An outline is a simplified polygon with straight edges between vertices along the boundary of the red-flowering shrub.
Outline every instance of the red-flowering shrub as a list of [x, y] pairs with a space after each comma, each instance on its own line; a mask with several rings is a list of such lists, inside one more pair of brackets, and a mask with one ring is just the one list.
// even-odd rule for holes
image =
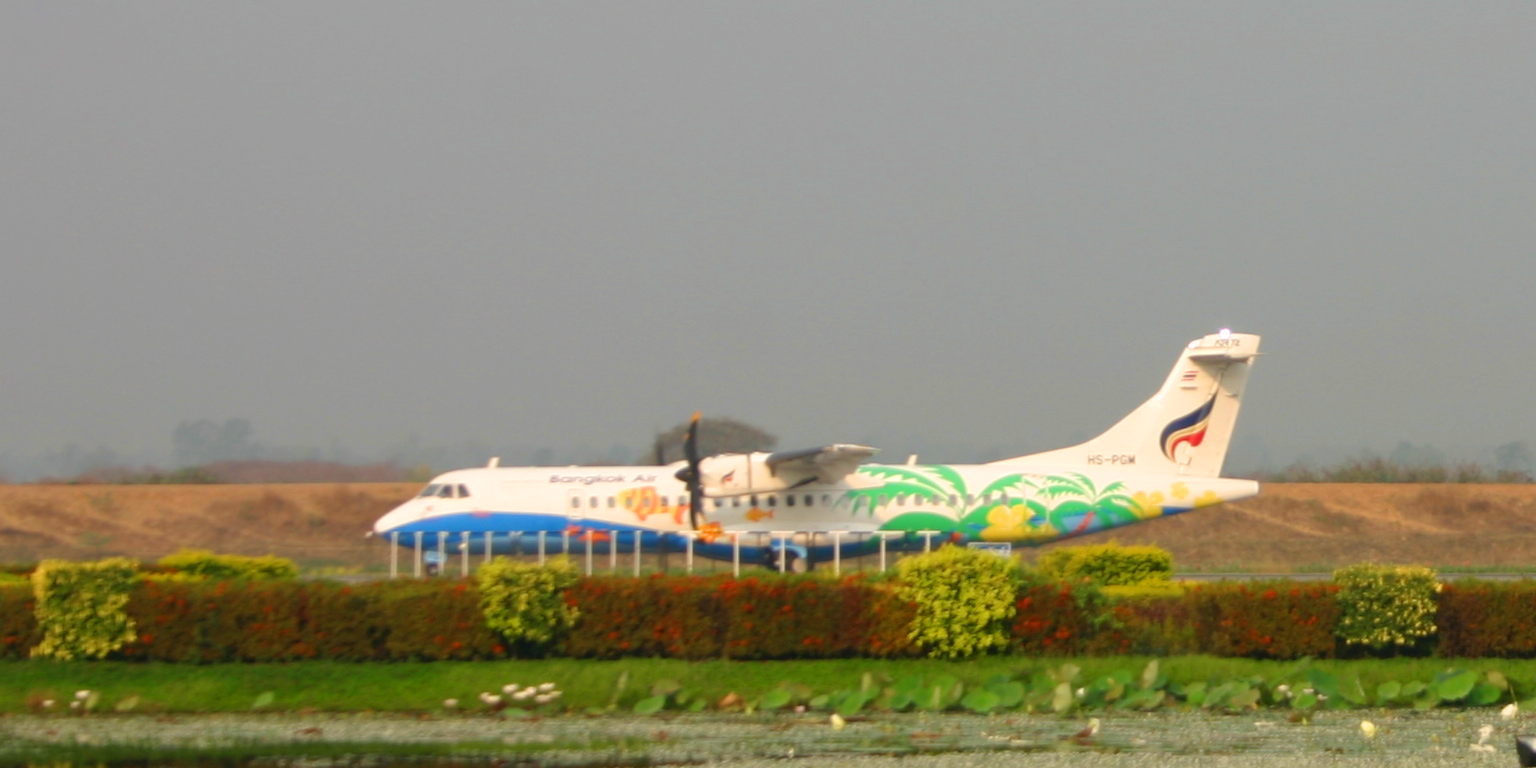
[[1194, 619], [1196, 651], [1221, 656], [1288, 659], [1304, 657], [1331, 657], [1335, 654], [1336, 639], [1334, 633], [1340, 610], [1335, 598], [1338, 588], [1331, 584], [1302, 584], [1295, 582], [1256, 583], [1203, 585], [1192, 588], [1184, 598], [1190, 602]]
[[1011, 626], [1016, 652], [1028, 655], [1071, 655], [1079, 653], [1085, 644], [1096, 635], [1099, 603], [1094, 585], [1047, 581], [1036, 581], [1023, 586], [1015, 605], [1016, 613]]
[[393, 581], [351, 586], [322, 582], [254, 582], [146, 581], [133, 593], [127, 611], [139, 628], [139, 639], [120, 651], [123, 658], [200, 663], [235, 661], [280, 661], [319, 658], [349, 661], [392, 660], [480, 659], [504, 657], [506, 649], [484, 625], [473, 586], [466, 582]]
[[1108, 619], [1101, 622], [1098, 631], [1081, 646], [1081, 652], [1088, 655], [1180, 655], [1200, 652], [1196, 643], [1191, 601], [1182, 595], [1137, 595], [1114, 598], [1107, 608]]
[[616, 658], [624, 656], [657, 656], [694, 659], [719, 657], [721, 645], [717, 579], [695, 576], [674, 577], [658, 574], [642, 579], [603, 576], [583, 579], [567, 593], [567, 600], [577, 609], [578, 617], [563, 645], [563, 654], [579, 658]]
[[1438, 611], [1436, 621], [1438, 629], [1438, 654], [1447, 657], [1536, 657], [1536, 599], [1536, 582], [1523, 581], [1514, 583], [1462, 582], [1444, 584], [1438, 596]]
[[568, 595], [580, 614], [564, 644], [563, 653], [575, 657], [659, 656], [691, 659], [724, 657], [750, 659], [901, 655], [911, 651], [905, 636], [912, 610], [885, 589], [854, 576], [834, 582], [815, 578], [770, 576], [742, 578], [658, 575], [639, 580], [615, 577], [584, 578]]
[[0, 584], [0, 659], [24, 659], [29, 657], [31, 648], [39, 642], [40, 638], [34, 612], [35, 604], [31, 584], [24, 583]]
[[479, 602], [479, 594], [472, 581], [402, 581], [375, 583], [381, 601], [379, 619], [388, 630], [385, 640], [387, 658], [395, 660], [472, 660], [505, 658], [508, 652], [502, 640], [485, 625]]

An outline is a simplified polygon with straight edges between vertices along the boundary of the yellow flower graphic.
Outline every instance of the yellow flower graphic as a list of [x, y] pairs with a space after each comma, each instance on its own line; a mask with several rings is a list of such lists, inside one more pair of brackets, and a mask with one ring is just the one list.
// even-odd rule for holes
[[1194, 505], [1195, 508], [1200, 508], [1215, 505], [1220, 503], [1224, 500], [1213, 490], [1208, 490], [1195, 500]]
[[1133, 493], [1131, 510], [1136, 519], [1141, 520], [1162, 516], [1164, 497], [1162, 493], [1154, 491], [1150, 493], [1140, 492]]
[[1185, 499], [1189, 494], [1188, 486], [1182, 482], [1174, 482], [1170, 488], [1170, 494], [1174, 499], [1181, 500]]
[[981, 532], [981, 538], [986, 541], [1014, 541], [1026, 538], [1030, 532], [1025, 523], [1031, 516], [1030, 510], [1023, 504], [1012, 505], [1001, 504], [994, 507], [987, 515], [988, 526]]

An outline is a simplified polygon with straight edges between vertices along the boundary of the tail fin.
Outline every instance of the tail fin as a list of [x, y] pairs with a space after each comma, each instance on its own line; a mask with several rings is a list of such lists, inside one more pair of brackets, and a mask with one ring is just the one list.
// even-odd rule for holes
[[1101, 435], [1077, 446], [992, 462], [996, 464], [1030, 463], [1056, 467], [1119, 466], [1126, 469], [1175, 473], [1199, 477], [1219, 477], [1230, 442], [1248, 375], [1259, 348], [1260, 336], [1223, 331], [1189, 342], [1158, 392]]

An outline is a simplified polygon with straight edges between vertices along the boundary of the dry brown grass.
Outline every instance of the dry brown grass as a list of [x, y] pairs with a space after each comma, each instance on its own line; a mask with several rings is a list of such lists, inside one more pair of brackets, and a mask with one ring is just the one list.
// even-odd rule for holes
[[[1070, 543], [1116, 540], [1128, 544], [1156, 544], [1172, 551], [1179, 569], [1297, 570], [1334, 567], [1367, 561], [1423, 564], [1438, 567], [1528, 568], [1536, 565], [1536, 485], [1269, 484], [1258, 498], [1078, 539]], [[0, 563], [25, 563], [47, 557], [90, 558], [121, 554], [150, 561], [186, 546], [236, 554], [278, 554], [306, 563], [326, 562], [375, 566], [388, 561], [385, 546], [362, 538], [377, 517], [418, 490], [414, 483], [317, 484], [0, 486]]]

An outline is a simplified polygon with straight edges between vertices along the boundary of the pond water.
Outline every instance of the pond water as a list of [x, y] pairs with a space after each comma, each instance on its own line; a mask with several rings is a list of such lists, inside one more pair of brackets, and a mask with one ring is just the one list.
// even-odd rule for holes
[[[673, 765], [820, 766], [891, 768], [1009, 765], [1072, 766], [1234, 766], [1272, 768], [1390, 765], [1399, 768], [1482, 765], [1516, 766], [1513, 734], [1536, 732], [1536, 718], [1501, 723], [1494, 712], [1478, 710], [1463, 712], [1327, 712], [1308, 722], [1292, 722], [1284, 712], [1101, 714], [1097, 735], [1073, 738], [1089, 720], [1036, 715], [880, 714], [854, 718], [837, 729], [824, 714], [610, 716], [522, 719], [470, 716], [450, 718], [391, 715], [121, 716], [78, 718], [15, 716], [0, 718], [0, 766], [362, 766], [570, 768]], [[1374, 739], [1362, 733], [1361, 720], [1374, 724]]]

